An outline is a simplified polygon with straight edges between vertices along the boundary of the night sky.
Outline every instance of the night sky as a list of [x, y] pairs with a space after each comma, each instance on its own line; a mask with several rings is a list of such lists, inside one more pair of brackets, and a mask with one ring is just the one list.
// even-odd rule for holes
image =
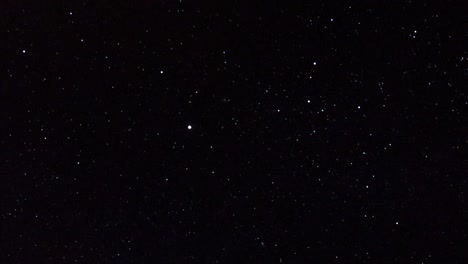
[[34, 5], [6, 0], [0, 11], [0, 263], [15, 263], [467, 263], [468, 201], [468, 14], [462, 1], [334, 1], [274, 2], [229, 1], [213, 4], [169, 0], [161, 1], [63, 1], [59, 3], [38, 0]]

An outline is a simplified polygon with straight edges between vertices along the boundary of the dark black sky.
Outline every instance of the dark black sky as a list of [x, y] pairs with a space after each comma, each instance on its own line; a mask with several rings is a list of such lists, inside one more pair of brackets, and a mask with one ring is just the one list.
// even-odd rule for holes
[[59, 4], [47, 1], [33, 4], [7, 0], [0, 9], [0, 263], [466, 263], [468, 208], [466, 195], [468, 166], [468, 64], [468, 18], [463, 1], [389, 1], [380, 4], [367, 1], [322, 1], [255, 3], [233, 1], [212, 5], [183, 1], [135, 1], [124, 4], [111, 1], [63, 1]]

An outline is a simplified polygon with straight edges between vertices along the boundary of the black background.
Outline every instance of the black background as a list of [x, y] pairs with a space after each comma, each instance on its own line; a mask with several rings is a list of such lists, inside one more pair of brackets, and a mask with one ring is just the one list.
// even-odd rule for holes
[[184, 1], [135, 1], [131, 2], [97, 1], [43, 2], [33, 4], [8, 0], [1, 7], [0, 122], [0, 263], [257, 263], [466, 263], [468, 210], [466, 200], [468, 161], [467, 31], [468, 19], [463, 1], [388, 1], [376, 4], [366, 1], [323, 1], [259, 3], [235, 2], [212, 4]]

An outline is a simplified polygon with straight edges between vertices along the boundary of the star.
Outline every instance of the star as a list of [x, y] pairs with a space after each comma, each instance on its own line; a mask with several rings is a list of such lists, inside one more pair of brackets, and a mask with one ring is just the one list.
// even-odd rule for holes
[[190, 130], [193, 128], [191, 127], [193, 126], [189, 125], [186, 127]]

